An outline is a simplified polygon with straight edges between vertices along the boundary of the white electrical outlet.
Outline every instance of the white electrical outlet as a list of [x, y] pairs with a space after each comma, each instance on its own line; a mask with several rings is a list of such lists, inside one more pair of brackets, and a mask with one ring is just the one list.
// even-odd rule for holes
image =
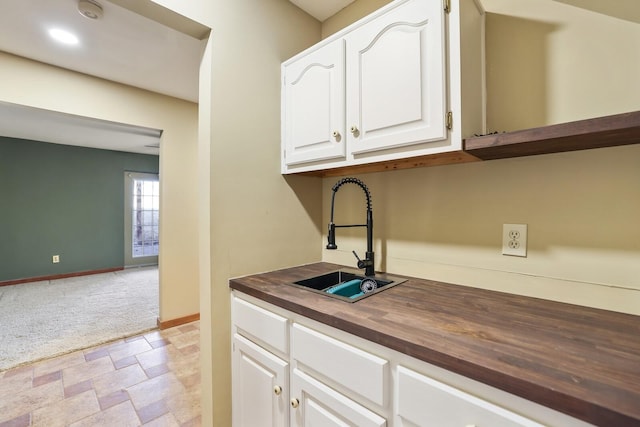
[[507, 255], [525, 257], [527, 256], [527, 224], [503, 224], [502, 247], [502, 254]]
[[58, 255], [53, 255], [52, 258], [52, 263], [59, 263], [60, 261], [60, 256]]

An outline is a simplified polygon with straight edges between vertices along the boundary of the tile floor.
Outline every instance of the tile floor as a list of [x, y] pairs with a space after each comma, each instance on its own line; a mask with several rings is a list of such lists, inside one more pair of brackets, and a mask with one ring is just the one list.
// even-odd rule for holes
[[155, 331], [15, 368], [0, 373], [0, 427], [44, 426], [48, 427], [63, 426], [81, 427], [108, 426], [124, 427], [129, 426], [200, 426], [200, 402], [199, 321], [160, 331]]

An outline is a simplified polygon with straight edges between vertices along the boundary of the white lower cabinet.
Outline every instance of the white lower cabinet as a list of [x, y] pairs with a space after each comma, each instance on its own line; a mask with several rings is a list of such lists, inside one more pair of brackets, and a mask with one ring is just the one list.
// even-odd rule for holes
[[398, 365], [397, 374], [398, 382], [397, 405], [396, 412], [399, 425], [404, 427], [415, 426], [451, 427], [475, 426], [508, 427], [520, 426], [525, 427], [543, 427], [538, 423], [530, 420], [457, 389]]
[[297, 369], [294, 369], [291, 380], [291, 425], [297, 427], [307, 427], [316, 426], [320, 427], [341, 426], [380, 427], [386, 426], [386, 420], [378, 415], [312, 377]]
[[271, 426], [288, 426], [288, 412], [289, 364], [250, 341], [237, 334], [233, 338], [233, 425], [240, 427]]
[[232, 325], [233, 347], [232, 370], [233, 402], [233, 426], [238, 427], [272, 426], [311, 427], [339, 426], [436, 427], [542, 427], [583, 427], [591, 425], [579, 420], [511, 394], [410, 357], [406, 355], [234, 291], [232, 295]]

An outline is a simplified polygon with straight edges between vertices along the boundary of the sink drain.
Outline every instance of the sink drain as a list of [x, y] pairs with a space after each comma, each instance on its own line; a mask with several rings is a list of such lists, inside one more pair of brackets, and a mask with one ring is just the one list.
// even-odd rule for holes
[[367, 293], [373, 292], [377, 287], [377, 283], [375, 280], [371, 279], [363, 279], [360, 285], [360, 288], [362, 292], [366, 294]]

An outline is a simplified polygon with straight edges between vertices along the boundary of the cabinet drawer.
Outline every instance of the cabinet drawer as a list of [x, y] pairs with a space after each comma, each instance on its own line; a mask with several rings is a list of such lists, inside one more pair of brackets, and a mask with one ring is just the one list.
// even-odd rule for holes
[[389, 362], [385, 360], [340, 341], [310, 329], [298, 324], [294, 324], [292, 330], [293, 337], [292, 358], [297, 361], [301, 370], [308, 368], [317, 373], [378, 405], [385, 406], [387, 385], [390, 372]]
[[411, 370], [398, 365], [398, 382], [397, 411], [400, 425], [412, 425], [446, 427], [455, 427], [472, 425], [481, 426], [504, 427], [524, 426], [529, 427], [542, 427], [542, 425], [486, 401]]
[[247, 337], [256, 342], [263, 344], [284, 354], [288, 354], [288, 320], [283, 317], [239, 298], [233, 296], [233, 321], [239, 334]]

